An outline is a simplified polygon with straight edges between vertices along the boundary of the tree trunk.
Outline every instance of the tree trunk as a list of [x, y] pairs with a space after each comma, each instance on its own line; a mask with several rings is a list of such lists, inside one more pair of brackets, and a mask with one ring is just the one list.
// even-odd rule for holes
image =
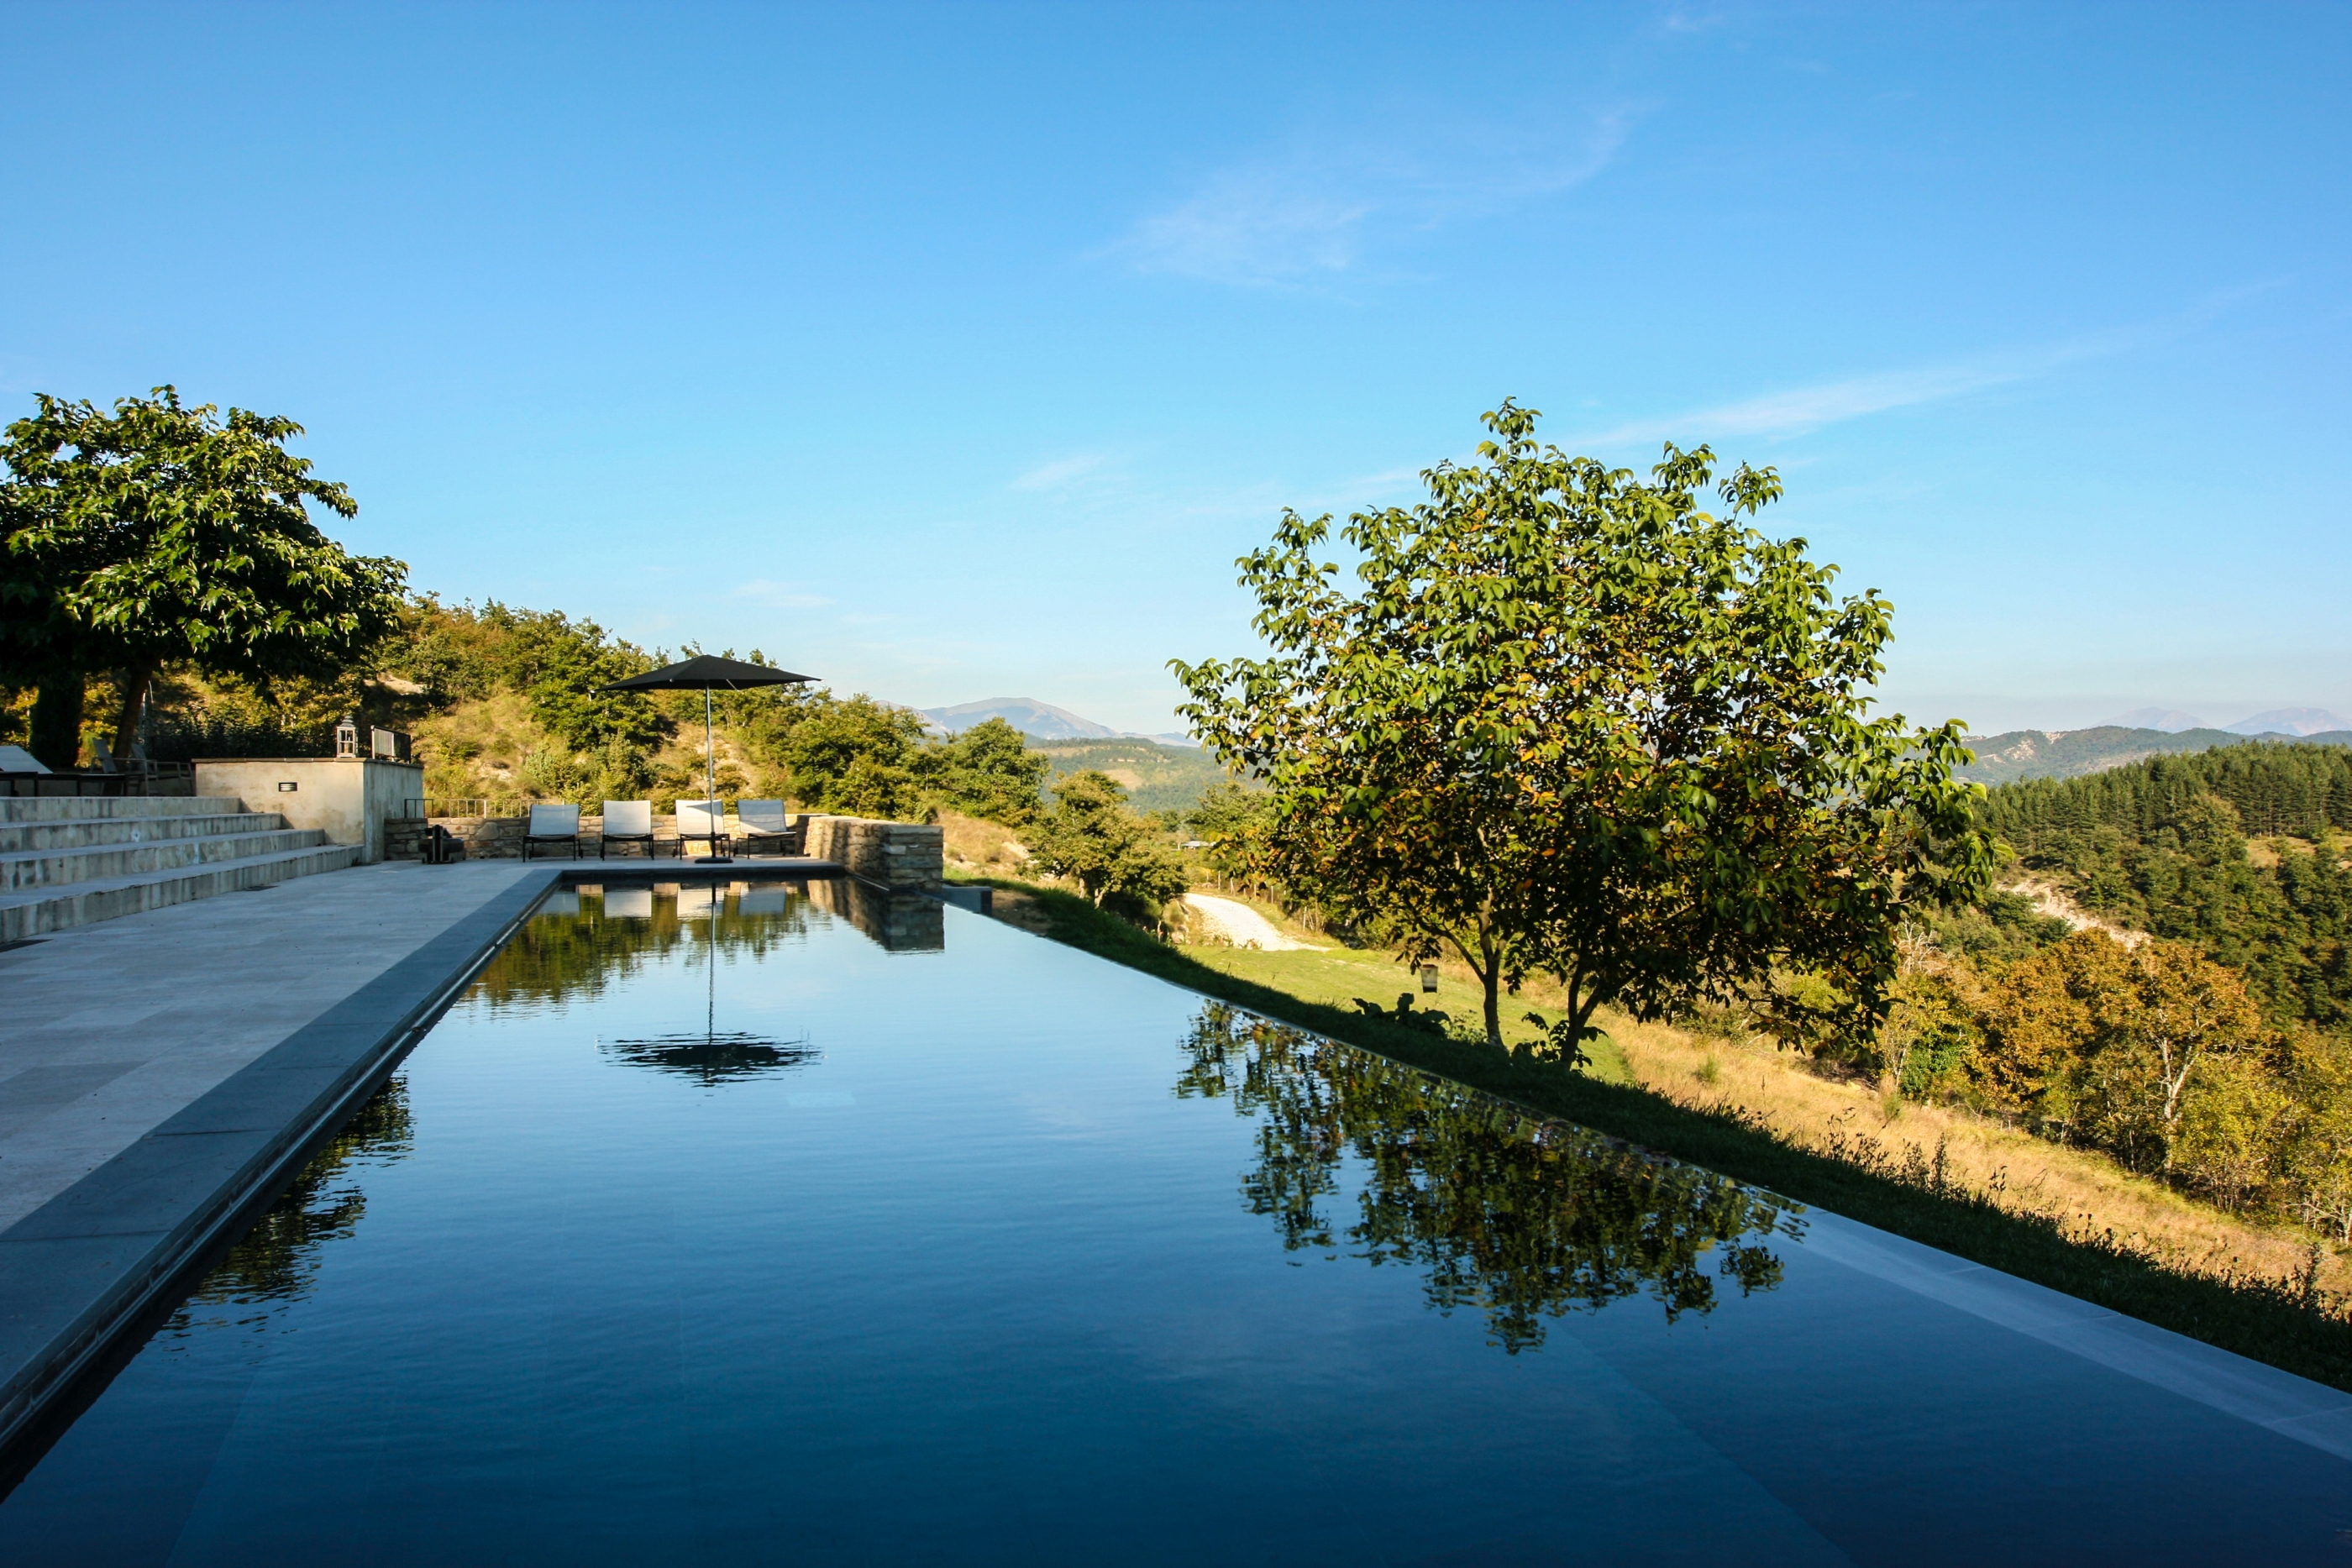
[[1506, 1050], [1500, 1027], [1500, 986], [1503, 963], [1500, 945], [1496, 941], [1492, 929], [1482, 916], [1480, 975], [1484, 988], [1484, 1019], [1487, 1042], [1491, 1049]]
[[124, 670], [121, 682], [121, 706], [112, 747], [118, 758], [128, 759], [132, 746], [138, 739], [138, 727], [153, 673], [152, 665], [139, 665]]
[[78, 767], [85, 699], [85, 681], [78, 671], [43, 681], [38, 687], [30, 722], [29, 748], [37, 759], [51, 769], [68, 770]]

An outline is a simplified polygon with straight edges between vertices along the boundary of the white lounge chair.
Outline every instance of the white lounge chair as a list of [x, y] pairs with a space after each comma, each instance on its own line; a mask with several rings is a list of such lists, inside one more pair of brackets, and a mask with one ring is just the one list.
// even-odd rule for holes
[[621, 801], [605, 800], [603, 807], [603, 831], [600, 842], [600, 859], [606, 858], [606, 851], [614, 844], [640, 843], [645, 846], [646, 858], [653, 858], [656, 852], [652, 806], [649, 800]]
[[782, 800], [739, 800], [736, 806], [740, 835], [748, 852], [793, 855], [802, 852], [802, 824], [784, 811]]
[[523, 846], [523, 860], [530, 861], [535, 844], [568, 843], [572, 858], [580, 857], [580, 807], [575, 804], [533, 804], [530, 808]]
[[676, 813], [682, 856], [684, 844], [696, 841], [708, 842], [712, 857], [728, 856], [730, 841], [727, 832], [723, 800], [680, 800], [676, 802]]

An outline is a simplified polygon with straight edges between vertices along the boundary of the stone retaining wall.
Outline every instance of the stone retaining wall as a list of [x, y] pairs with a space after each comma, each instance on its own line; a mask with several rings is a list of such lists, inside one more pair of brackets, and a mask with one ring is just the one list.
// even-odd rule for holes
[[924, 888], [939, 886], [943, 881], [943, 830], [937, 826], [837, 816], [814, 816], [807, 820], [805, 852], [809, 857], [834, 862], [856, 875], [892, 887]]
[[[439, 817], [427, 820], [394, 819], [385, 823], [385, 858], [391, 860], [422, 860], [423, 841], [430, 826], [439, 825], [464, 844], [467, 859], [520, 859], [526, 819], [519, 817]], [[583, 832], [583, 850], [594, 848]]]

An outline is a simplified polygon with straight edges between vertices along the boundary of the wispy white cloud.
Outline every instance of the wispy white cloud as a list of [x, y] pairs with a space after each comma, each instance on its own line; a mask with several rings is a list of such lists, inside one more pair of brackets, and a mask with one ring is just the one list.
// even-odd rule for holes
[[1109, 461], [1107, 456], [1097, 454], [1083, 454], [1045, 462], [1015, 477], [1008, 487], [1016, 491], [1039, 492], [1063, 489], [1102, 470]]
[[1630, 115], [1620, 110], [1598, 115], [1570, 134], [1542, 135], [1486, 128], [1474, 134], [1425, 135], [1409, 143], [1341, 147], [1307, 143], [1212, 173], [1189, 195], [1144, 217], [1101, 252], [1141, 270], [1239, 287], [1294, 287], [1359, 269], [1372, 248], [1393, 235], [1493, 214], [1566, 191], [1590, 179], [1608, 164], [1624, 140]]
[[764, 579], [753, 579], [740, 583], [733, 590], [735, 596], [776, 608], [813, 608], [827, 606], [835, 602], [832, 599], [806, 591], [793, 584]]
[[2100, 360], [2183, 336], [2248, 298], [2280, 286], [2282, 280], [2264, 280], [2210, 296], [2181, 311], [2163, 318], [2046, 344], [2003, 350], [1902, 369], [1814, 383], [1657, 418], [1633, 421], [1576, 436], [1575, 444], [1592, 447], [1670, 439], [1713, 441], [1724, 436], [1801, 434], [1830, 424], [2037, 379], [2079, 363]]

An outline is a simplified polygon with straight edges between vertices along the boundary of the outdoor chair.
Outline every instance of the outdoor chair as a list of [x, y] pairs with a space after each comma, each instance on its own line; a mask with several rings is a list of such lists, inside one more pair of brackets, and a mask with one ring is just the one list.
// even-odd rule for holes
[[568, 843], [572, 858], [580, 858], [580, 807], [575, 804], [535, 804], [530, 806], [523, 845], [523, 860], [530, 861], [534, 845]]
[[129, 758], [130, 769], [149, 779], [185, 777], [193, 774], [193, 765], [184, 761], [158, 761], [149, 757], [142, 744], [134, 741], [131, 747]]
[[609, 847], [617, 844], [642, 843], [648, 860], [657, 853], [654, 830], [652, 804], [649, 800], [621, 801], [606, 800], [604, 803], [603, 826], [599, 859], [604, 859]]
[[730, 854], [730, 840], [725, 830], [724, 801], [720, 800], [695, 801], [681, 800], [675, 804], [681, 857], [686, 842], [707, 841], [712, 857], [723, 857]]
[[800, 821], [785, 813], [782, 800], [739, 800], [737, 806], [739, 834], [750, 852], [795, 855], [803, 852], [803, 827]]

